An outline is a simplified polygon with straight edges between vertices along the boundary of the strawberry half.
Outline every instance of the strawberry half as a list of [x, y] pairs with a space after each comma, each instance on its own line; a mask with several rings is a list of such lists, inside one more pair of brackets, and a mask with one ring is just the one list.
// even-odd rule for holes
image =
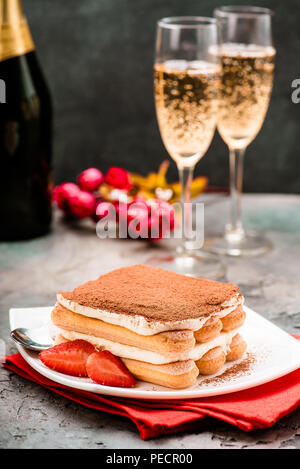
[[136, 380], [121, 360], [110, 352], [106, 350], [93, 353], [88, 357], [86, 367], [88, 375], [96, 383], [108, 386], [121, 387], [134, 387], [136, 384]]
[[43, 363], [50, 368], [56, 371], [69, 375], [81, 377], [83, 376], [87, 376], [87, 372], [86, 365], [88, 357], [95, 352], [95, 347], [90, 343], [84, 340], [78, 339], [79, 340], [70, 341], [60, 344], [45, 350], [40, 353], [40, 358]]

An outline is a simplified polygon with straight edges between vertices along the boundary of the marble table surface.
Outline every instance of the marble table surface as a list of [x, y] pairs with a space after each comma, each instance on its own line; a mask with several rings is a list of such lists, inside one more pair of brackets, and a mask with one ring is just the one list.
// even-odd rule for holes
[[[143, 442], [132, 423], [123, 418], [88, 409], [69, 401], [19, 377], [0, 366], [0, 448], [170, 448], [300, 448], [300, 409], [283, 419], [270, 429], [246, 433], [217, 421], [213, 426], [194, 431]], [[144, 262], [150, 255], [164, 250], [167, 246], [151, 247], [146, 242], [126, 240], [101, 240], [96, 237], [94, 225], [85, 222], [69, 227], [61, 218], [60, 214], [56, 213], [51, 234], [31, 241], [0, 244], [0, 355], [14, 353], [15, 347], [9, 337], [8, 314], [9, 307], [44, 306], [54, 304], [56, 291], [71, 289], [78, 284], [117, 267]], [[274, 244], [274, 249], [261, 258], [243, 259], [226, 258], [227, 268], [227, 280], [238, 284], [245, 295], [247, 305], [289, 332], [300, 333], [300, 196], [286, 195], [245, 195], [243, 199], [243, 211], [245, 223], [248, 227], [257, 227], [265, 231]], [[202, 199], [205, 203], [205, 225], [208, 235], [222, 230], [228, 214], [228, 197], [207, 195]]]

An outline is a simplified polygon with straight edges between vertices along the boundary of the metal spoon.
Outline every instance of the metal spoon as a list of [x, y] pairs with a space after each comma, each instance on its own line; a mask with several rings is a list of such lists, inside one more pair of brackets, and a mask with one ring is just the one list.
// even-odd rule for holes
[[49, 348], [53, 346], [53, 343], [50, 336], [45, 330], [45, 328], [36, 329], [18, 328], [11, 331], [11, 336], [14, 341], [20, 344], [24, 347], [31, 350], [37, 351], [41, 351]]

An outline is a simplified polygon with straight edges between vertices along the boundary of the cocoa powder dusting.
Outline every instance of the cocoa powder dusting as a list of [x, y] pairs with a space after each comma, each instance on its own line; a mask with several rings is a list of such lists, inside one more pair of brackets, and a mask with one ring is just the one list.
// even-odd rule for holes
[[239, 293], [238, 287], [229, 283], [224, 283], [191, 277], [148, 266], [137, 265], [118, 269], [101, 276], [97, 279], [86, 283], [76, 288], [71, 292], [60, 292], [66, 299], [84, 306], [116, 313], [142, 315], [148, 320], [173, 321], [201, 317], [221, 310], [221, 304]]
[[227, 383], [233, 379], [236, 379], [242, 376], [246, 376], [250, 374], [254, 366], [258, 362], [255, 354], [251, 352], [247, 352], [245, 358], [241, 362], [237, 363], [232, 366], [228, 368], [220, 375], [202, 380], [199, 384], [200, 387], [204, 385], [211, 385], [222, 384]]

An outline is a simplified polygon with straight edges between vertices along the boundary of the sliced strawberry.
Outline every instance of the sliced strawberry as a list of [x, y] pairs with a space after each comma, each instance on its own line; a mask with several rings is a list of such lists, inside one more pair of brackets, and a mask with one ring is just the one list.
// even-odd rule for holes
[[108, 386], [123, 387], [134, 387], [136, 383], [136, 380], [120, 359], [107, 350], [93, 353], [88, 357], [86, 366], [88, 375], [96, 383]]
[[87, 372], [86, 365], [88, 357], [95, 352], [95, 347], [90, 343], [84, 340], [79, 339], [77, 340], [65, 342], [45, 350], [40, 353], [40, 359], [45, 365], [54, 370], [68, 375], [77, 376], [87, 376]]

